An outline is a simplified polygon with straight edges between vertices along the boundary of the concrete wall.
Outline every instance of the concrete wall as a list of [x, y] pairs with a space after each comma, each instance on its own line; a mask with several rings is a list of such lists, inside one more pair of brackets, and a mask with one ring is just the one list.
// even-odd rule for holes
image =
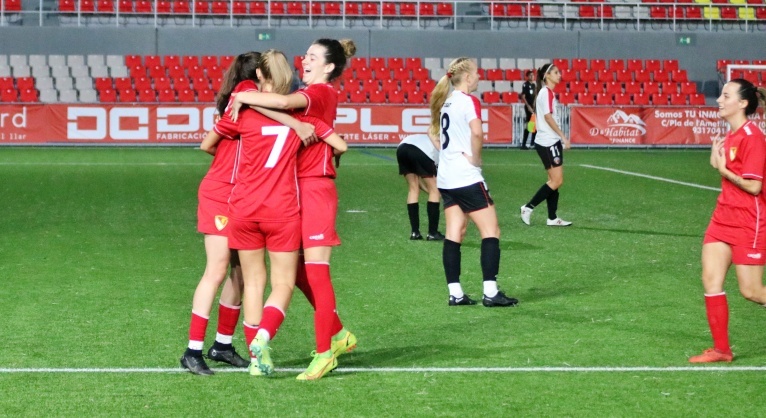
[[[167, 54], [212, 55], [235, 54], [248, 50], [281, 49], [289, 57], [303, 54], [312, 40], [322, 37], [339, 38], [350, 37], [356, 41], [359, 56], [391, 56], [452, 57], [465, 55], [475, 57], [576, 58], [615, 58], [678, 59], [681, 67], [688, 70], [689, 78], [694, 81], [717, 82], [716, 59], [766, 59], [766, 33], [720, 32], [694, 32], [696, 43], [690, 46], [678, 46], [676, 40], [679, 33], [667, 31], [624, 32], [591, 30], [567, 31], [546, 30], [536, 31], [517, 30], [502, 31], [339, 29], [335, 28], [289, 29], [162, 27], [0, 27], [0, 54]], [[271, 40], [259, 42], [257, 34], [265, 32], [271, 34]]]

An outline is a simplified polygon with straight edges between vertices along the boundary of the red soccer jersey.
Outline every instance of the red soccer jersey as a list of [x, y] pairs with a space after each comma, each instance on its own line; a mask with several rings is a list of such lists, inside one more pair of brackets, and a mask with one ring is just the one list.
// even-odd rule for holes
[[[219, 143], [211, 165], [205, 178], [229, 183], [233, 184], [236, 174], [236, 169], [239, 159], [239, 143], [235, 140], [239, 140], [239, 136], [237, 123], [232, 122], [230, 108], [232, 101], [231, 97], [224, 114], [215, 125], [213, 130], [224, 138]], [[233, 93], [252, 91], [258, 91], [257, 85], [251, 80], [246, 80], [236, 85]]]
[[[722, 191], [718, 197], [717, 205], [712, 217], [712, 222], [736, 228], [739, 232], [736, 241], [729, 244], [744, 246], [752, 248], [766, 248], [766, 204], [765, 189], [755, 196], [742, 190], [729, 180], [722, 178]], [[753, 121], [748, 121], [736, 131], [728, 134], [725, 139], [724, 146], [724, 156], [727, 168], [737, 175], [745, 179], [762, 181], [766, 170], [766, 144], [764, 135]]]
[[[332, 147], [322, 141], [300, 149], [298, 156], [298, 177], [302, 178], [309, 177], [323, 177], [336, 178], [336, 172], [332, 160], [334, 155]], [[301, 114], [318, 118], [328, 126], [332, 127], [337, 113], [338, 93], [331, 84], [312, 84], [297, 92], [306, 96], [308, 104]]]
[[[291, 129], [250, 109], [241, 112], [240, 131], [240, 161], [235, 185], [229, 200], [229, 212], [231, 217], [241, 220], [260, 222], [269, 221], [288, 221], [299, 219], [299, 208], [297, 177], [297, 154], [302, 141]], [[333, 133], [332, 129], [317, 118], [307, 117], [299, 117], [302, 121], [313, 124], [319, 137], [323, 139]]]

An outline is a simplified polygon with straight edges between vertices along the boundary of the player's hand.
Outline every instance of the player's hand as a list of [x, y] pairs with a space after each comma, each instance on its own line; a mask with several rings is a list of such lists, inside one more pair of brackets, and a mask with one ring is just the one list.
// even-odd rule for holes
[[237, 122], [238, 116], [238, 114], [243, 104], [242, 102], [238, 100], [236, 93], [234, 93], [230, 96], [234, 99], [232, 102], [231, 107], [231, 111], [230, 115], [233, 122]]
[[480, 158], [478, 158], [475, 156], [469, 155], [464, 152], [463, 151], [463, 156], [467, 159], [470, 164], [476, 167], [481, 167], [482, 162]]
[[217, 124], [221, 119], [221, 115], [220, 115], [216, 113], [214, 116], [214, 124]]
[[297, 128], [296, 133], [300, 138], [305, 146], [308, 146], [318, 141], [319, 139], [315, 133], [315, 128], [313, 124], [301, 122], [298, 129]]
[[571, 144], [569, 139], [567, 138], [563, 138], [562, 141], [563, 149], [568, 150], [571, 148]]

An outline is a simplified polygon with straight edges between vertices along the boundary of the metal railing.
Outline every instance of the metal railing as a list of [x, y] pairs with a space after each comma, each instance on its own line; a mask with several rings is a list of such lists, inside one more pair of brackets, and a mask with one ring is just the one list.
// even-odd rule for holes
[[[440, 2], [429, 1], [399, 2], [361, 0], [357, 1], [300, 1], [302, 12], [273, 13], [272, 5], [279, 3], [287, 6], [288, 2], [226, 0], [226, 13], [199, 12], [196, 7], [197, 1], [189, 1], [190, 13], [158, 13], [158, 5], [167, 1], [153, 0], [150, 12], [121, 11], [120, 0], [113, 2], [113, 12], [89, 11], [82, 11], [83, 0], [75, 0], [74, 11], [46, 10], [41, 0], [36, 10], [6, 11], [5, 0], [0, 0], [0, 27], [37, 20], [39, 26], [72, 25], [78, 26], [99, 25], [150, 25], [156, 27], [171, 25], [212, 26], [300, 27], [329, 26], [343, 28], [406, 28], [419, 29], [438, 28], [490, 30], [553, 28], [573, 29], [597, 29], [601, 30], [620, 29], [649, 30], [649, 28], [668, 29], [672, 31], [702, 29], [712, 31], [722, 27], [738, 28], [743, 31], [766, 30], [766, 19], [758, 21], [757, 17], [766, 17], [766, 5], [735, 4], [669, 3], [645, 3], [542, 1], [513, 2], [499, 1], [462, 1]], [[406, 16], [384, 12], [384, 5], [414, 4], [414, 14]], [[240, 3], [263, 5], [263, 13], [234, 13], [234, 5]], [[316, 13], [316, 4], [340, 3], [340, 14]], [[652, 7], [664, 7], [668, 18], [651, 18], [650, 11]], [[451, 7], [452, 14], [437, 14], [437, 4], [445, 4]], [[736, 18], [719, 18], [722, 8], [735, 11]], [[593, 15], [583, 16], [579, 14], [581, 7], [595, 7]], [[375, 14], [364, 14], [364, 4], [375, 4]], [[357, 13], [346, 13], [348, 4], [359, 4]], [[687, 10], [699, 10], [699, 17], [684, 17]], [[422, 13], [422, 6], [433, 6], [433, 13]], [[507, 6], [513, 6], [512, 16], [503, 15]], [[215, 2], [206, 1], [208, 8]]]

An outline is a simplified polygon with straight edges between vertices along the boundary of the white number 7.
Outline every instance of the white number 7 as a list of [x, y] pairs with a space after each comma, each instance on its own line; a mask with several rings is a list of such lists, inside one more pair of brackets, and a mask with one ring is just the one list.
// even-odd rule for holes
[[275, 167], [278, 161], [279, 157], [287, 139], [290, 130], [291, 129], [285, 126], [263, 126], [261, 134], [265, 136], [273, 135], [277, 137], [266, 163], [264, 167], [267, 168], [271, 168]]

